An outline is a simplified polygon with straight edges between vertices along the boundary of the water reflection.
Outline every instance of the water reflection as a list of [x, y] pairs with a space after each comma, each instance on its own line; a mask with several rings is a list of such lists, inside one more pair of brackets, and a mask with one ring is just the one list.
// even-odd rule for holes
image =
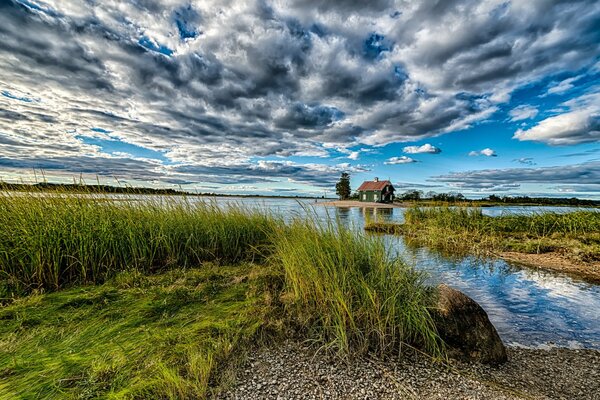
[[364, 221], [371, 222], [380, 222], [389, 221], [393, 220], [393, 212], [394, 208], [387, 208], [369, 207], [359, 208], [359, 209]]
[[429, 283], [434, 284], [444, 282], [466, 293], [478, 302], [484, 308], [503, 339], [507, 344], [531, 347], [545, 347], [550, 346], [600, 348], [600, 320], [598, 311], [600, 307], [600, 287], [556, 273], [519, 267], [501, 260], [483, 260], [473, 257], [447, 257], [424, 248], [417, 248], [406, 245], [401, 238], [387, 237], [388, 245], [392, 247], [409, 262], [429, 274]]
[[351, 208], [349, 207], [337, 207], [336, 210], [336, 214], [339, 220], [347, 223], [350, 220], [351, 216]]

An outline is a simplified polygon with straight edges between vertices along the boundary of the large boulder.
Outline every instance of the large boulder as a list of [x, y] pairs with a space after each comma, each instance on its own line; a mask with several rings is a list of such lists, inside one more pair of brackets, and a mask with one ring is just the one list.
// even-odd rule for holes
[[495, 328], [488, 318], [487, 314], [479, 304], [463, 293], [444, 284], [440, 284], [437, 289], [439, 294], [436, 306], [433, 312], [434, 320], [439, 334], [446, 344], [450, 356], [467, 361], [473, 361], [491, 364], [497, 364], [505, 362], [507, 358], [506, 350]]

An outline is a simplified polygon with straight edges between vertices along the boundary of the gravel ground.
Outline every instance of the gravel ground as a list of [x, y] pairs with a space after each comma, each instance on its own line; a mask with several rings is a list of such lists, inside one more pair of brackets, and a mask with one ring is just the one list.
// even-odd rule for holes
[[261, 349], [251, 356], [239, 371], [235, 384], [228, 392], [220, 394], [219, 399], [584, 399], [589, 400], [600, 399], [600, 351], [559, 349], [545, 350], [509, 349], [509, 362], [499, 367], [453, 362], [449, 365], [433, 364], [423, 356], [413, 355], [383, 361], [367, 357], [358, 358], [348, 362], [323, 354], [296, 342], [287, 342], [275, 348]]

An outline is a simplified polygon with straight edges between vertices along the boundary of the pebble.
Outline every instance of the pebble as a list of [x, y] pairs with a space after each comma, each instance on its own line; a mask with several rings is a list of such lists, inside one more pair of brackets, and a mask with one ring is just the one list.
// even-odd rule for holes
[[311, 347], [295, 341], [287, 341], [276, 346], [257, 350], [239, 372], [234, 383], [227, 391], [217, 394], [216, 398], [224, 400], [265, 399], [485, 399], [573, 399], [600, 400], [600, 351], [559, 349], [535, 350], [516, 348], [508, 348], [509, 362], [497, 367], [453, 361], [446, 363], [436, 363], [423, 356], [413, 354], [382, 360], [373, 356], [357, 357], [347, 360], [320, 352]]

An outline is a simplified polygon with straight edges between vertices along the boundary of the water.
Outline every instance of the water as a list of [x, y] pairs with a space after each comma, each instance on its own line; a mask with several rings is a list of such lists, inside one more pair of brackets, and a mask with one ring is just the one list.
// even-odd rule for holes
[[[554, 346], [577, 348], [600, 348], [600, 286], [577, 280], [560, 273], [523, 268], [500, 260], [485, 262], [469, 257], [454, 260], [423, 248], [413, 249], [407, 247], [400, 236], [386, 236], [387, 243], [411, 264], [429, 273], [432, 285], [443, 282], [462, 291], [471, 297], [483, 307], [505, 343], [515, 346], [545, 348]], [[257, 199], [223, 198], [218, 200], [219, 204], [233, 203], [262, 208], [278, 212], [287, 217], [306, 214], [307, 208], [320, 219], [335, 218], [347, 225], [362, 229], [366, 215], [390, 221], [402, 222], [404, 209], [400, 208], [386, 209], [340, 208], [335, 207], [315, 206], [314, 201], [286, 199]], [[482, 208], [485, 214], [494, 216], [508, 213], [557, 212], [576, 211], [575, 207], [520, 207], [511, 206]]]

